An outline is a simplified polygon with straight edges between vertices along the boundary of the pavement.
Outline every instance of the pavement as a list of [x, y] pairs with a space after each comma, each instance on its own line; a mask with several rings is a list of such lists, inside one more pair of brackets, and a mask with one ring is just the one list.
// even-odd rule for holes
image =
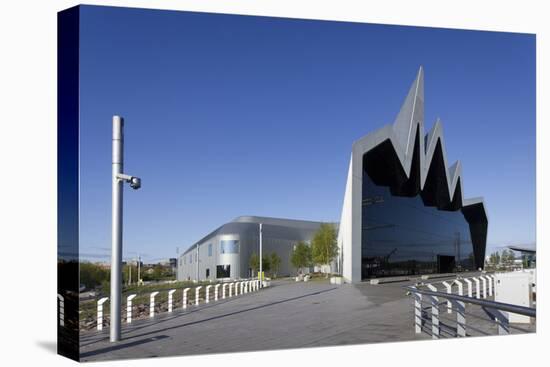
[[238, 352], [388, 342], [429, 339], [428, 334], [414, 334], [412, 300], [401, 286], [413, 283], [402, 282], [379, 285], [371, 285], [367, 283], [356, 284], [332, 285], [326, 280], [318, 280], [307, 282], [282, 281], [273, 281], [271, 287], [255, 292], [199, 306], [189, 306], [187, 310], [178, 309], [171, 313], [160, 314], [153, 319], [137, 320], [130, 324], [122, 324], [122, 342], [109, 343], [108, 327], [101, 331], [81, 332], [81, 361], [91, 361]]

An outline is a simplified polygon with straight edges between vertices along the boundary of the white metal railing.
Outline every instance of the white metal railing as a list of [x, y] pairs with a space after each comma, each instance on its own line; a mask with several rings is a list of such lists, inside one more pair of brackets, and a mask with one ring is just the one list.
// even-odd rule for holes
[[[468, 297], [458, 294], [453, 294], [449, 292], [440, 292], [431, 284], [427, 284], [428, 289], [421, 289], [417, 286], [410, 286], [404, 287], [413, 295], [414, 303], [414, 325], [415, 333], [419, 334], [425, 332], [435, 339], [446, 337], [464, 337], [472, 335], [471, 331], [484, 335], [491, 335], [492, 326], [496, 325], [498, 334], [510, 334], [512, 329], [522, 332], [530, 331], [510, 324], [508, 316], [509, 312], [536, 318], [536, 309], [478, 298], [478, 294], [483, 293], [479, 286], [476, 290], [476, 297]], [[448, 313], [455, 314], [454, 318], [443, 318], [439, 311], [442, 304], [447, 307]], [[490, 275], [490, 280], [486, 279], [485, 283], [494, 283], [494, 279]], [[457, 279], [459, 286], [459, 293], [462, 293], [461, 281]], [[475, 307], [482, 312], [476, 314], [471, 308]], [[490, 327], [480, 327], [481, 321]], [[476, 321], [475, 323], [471, 322], [467, 324], [467, 319]], [[468, 305], [470, 309], [466, 310]]]

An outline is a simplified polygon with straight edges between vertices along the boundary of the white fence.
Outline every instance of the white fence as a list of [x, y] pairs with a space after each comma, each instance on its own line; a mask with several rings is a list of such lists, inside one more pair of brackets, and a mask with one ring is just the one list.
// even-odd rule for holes
[[[208, 303], [215, 302], [229, 298], [255, 292], [261, 289], [259, 280], [255, 279], [241, 281], [221, 283], [213, 285], [201, 286], [197, 286], [193, 288], [182, 288], [182, 309], [186, 310], [189, 303], [189, 299], [188, 295], [190, 291], [195, 294], [193, 301], [195, 306], [199, 306], [201, 301], [200, 292], [204, 288], [204, 304]], [[106, 296], [97, 301], [97, 330], [102, 331], [104, 321], [103, 314], [103, 304], [110, 299]], [[132, 294], [127, 297], [126, 314], [126, 322], [131, 324], [133, 317], [133, 299], [138, 295]], [[149, 298], [149, 317], [154, 318], [156, 313], [155, 304], [155, 297], [161, 293], [161, 291], [155, 291], [150, 293]], [[167, 312], [173, 312], [175, 295], [177, 295], [177, 289], [171, 289], [166, 291], [168, 296], [167, 307]], [[58, 294], [58, 299], [60, 307], [59, 318], [60, 325], [64, 325], [64, 315], [63, 298]], [[219, 297], [219, 289], [221, 286], [221, 297]]]

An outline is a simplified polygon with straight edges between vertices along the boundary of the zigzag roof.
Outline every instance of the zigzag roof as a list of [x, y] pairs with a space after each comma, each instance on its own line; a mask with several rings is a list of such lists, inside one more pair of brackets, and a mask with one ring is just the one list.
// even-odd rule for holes
[[386, 140], [390, 141], [406, 175], [410, 179], [414, 152], [415, 139], [418, 130], [420, 150], [420, 189], [423, 190], [436, 149], [437, 143], [440, 143], [444, 164], [449, 197], [452, 202], [455, 196], [459, 193], [461, 202], [463, 207], [478, 204], [484, 205], [483, 198], [476, 198], [464, 199], [462, 190], [457, 190], [457, 186], [460, 181], [463, 185], [461, 162], [457, 161], [449, 167], [446, 153], [443, 126], [439, 118], [429, 132], [425, 135], [424, 120], [424, 69], [420, 67], [416, 78], [411, 87], [393, 124], [387, 125], [353, 143], [353, 151], [362, 155], [382, 142]]

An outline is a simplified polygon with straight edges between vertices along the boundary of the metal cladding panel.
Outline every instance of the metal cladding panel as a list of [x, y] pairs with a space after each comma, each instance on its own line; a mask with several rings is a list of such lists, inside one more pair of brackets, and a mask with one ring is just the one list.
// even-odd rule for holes
[[[232, 221], [221, 226], [203, 238], [196, 244], [190, 247], [180, 258], [187, 257], [187, 261], [178, 261], [178, 280], [196, 279], [196, 263], [189, 264], [189, 255], [194, 253], [198, 243], [200, 256], [199, 267], [199, 279], [204, 280], [207, 266], [211, 267], [211, 279], [215, 279], [216, 265], [231, 265], [231, 278], [246, 278], [252, 275], [249, 266], [250, 256], [255, 252], [259, 255], [259, 223], [263, 223], [263, 255], [267, 256], [274, 252], [282, 259], [278, 275], [289, 275], [294, 272], [290, 264], [290, 256], [295, 244], [301, 241], [309, 242], [322, 223], [320, 222], [265, 217], [247, 216], [237, 217]], [[220, 241], [225, 239], [235, 239], [239, 241], [239, 255], [227, 254], [220, 254]], [[209, 243], [213, 244], [213, 254], [212, 258], [207, 257], [207, 248]]]
[[[383, 144], [387, 143], [397, 158], [398, 163], [395, 167], [393, 180], [401, 180], [402, 188], [401, 194], [413, 195], [423, 191], [426, 197], [431, 196], [439, 209], [462, 209], [470, 225], [475, 248], [476, 261], [482, 268], [486, 240], [488, 221], [483, 198], [467, 199], [463, 197], [463, 186], [462, 169], [460, 161], [448, 166], [442, 124], [439, 118], [427, 135], [424, 131], [424, 75], [421, 67], [393, 124], [388, 125], [354, 142], [352, 148], [352, 155], [340, 225], [342, 232], [339, 236], [339, 245], [343, 254], [343, 266], [342, 273], [346, 282], [361, 282], [361, 217], [363, 158], [367, 153]], [[407, 183], [418, 172], [420, 181], [418, 186]], [[434, 170], [438, 176], [435, 182], [429, 178], [434, 176]], [[448, 198], [448, 202], [443, 202], [442, 198]]]

